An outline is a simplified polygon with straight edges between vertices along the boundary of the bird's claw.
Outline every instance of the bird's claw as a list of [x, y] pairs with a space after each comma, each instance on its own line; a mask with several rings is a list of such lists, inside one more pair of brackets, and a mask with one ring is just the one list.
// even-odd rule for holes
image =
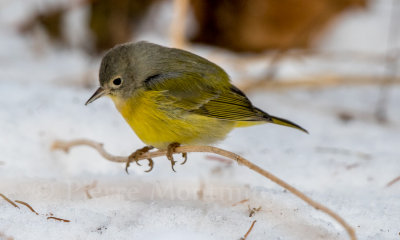
[[[175, 164], [177, 161], [174, 160], [173, 155], [175, 151], [176, 148], [180, 146], [180, 144], [176, 142], [169, 144], [167, 149], [167, 153], [166, 155], [168, 159], [171, 163], [171, 166], [173, 171], [176, 172], [174, 168]], [[183, 156], [184, 160], [181, 164], [182, 165], [186, 163], [187, 159], [187, 153], [182, 153], [182, 158]]]
[[148, 160], [149, 169], [144, 172], [149, 172], [153, 170], [154, 165], [154, 161], [150, 158], [146, 159]]
[[[130, 165], [130, 163], [134, 161], [137, 165], [141, 166], [142, 165], [138, 162], [139, 160], [140, 155], [141, 155], [148, 152], [154, 148], [155, 147], [150, 146], [146, 146], [142, 148], [137, 150], [129, 156], [127, 161], [126, 164], [125, 170], [129, 175], [128, 169]], [[153, 169], [154, 163], [152, 159], [150, 158], [148, 158], [149, 164], [150, 169], [149, 169], [144, 172], [149, 172]]]
[[184, 158], [184, 161], [180, 164], [182, 165], [186, 163], [187, 159], [187, 152], [183, 153], [182, 154], [182, 158]]
[[171, 163], [171, 167], [174, 172], [176, 172], [174, 168], [174, 166], [176, 162], [173, 157], [173, 155], [175, 151], [176, 148], [180, 146], [180, 144], [176, 142], [169, 144], [167, 149], [167, 153], [166, 155], [168, 159]]

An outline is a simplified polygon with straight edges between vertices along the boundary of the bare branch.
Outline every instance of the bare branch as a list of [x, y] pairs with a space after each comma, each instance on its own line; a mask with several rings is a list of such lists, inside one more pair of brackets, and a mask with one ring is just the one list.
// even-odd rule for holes
[[[245, 166], [263, 176], [282, 187], [286, 189], [316, 209], [321, 211], [329, 215], [344, 227], [352, 240], [356, 240], [356, 234], [352, 227], [341, 217], [330, 209], [319, 203], [313, 200], [295, 188], [271, 173], [252, 163], [239, 155], [216, 147], [208, 146], [179, 146], [174, 149], [174, 154], [178, 153], [199, 152], [203, 152], [212, 153], [229, 158]], [[103, 144], [85, 139], [77, 139], [79, 140], [65, 141], [58, 140], [53, 143], [52, 148], [53, 150], [60, 149], [66, 152], [68, 152], [70, 148], [77, 146], [84, 145], [89, 146], [95, 149], [105, 158], [110, 161], [124, 163], [128, 161], [128, 157], [115, 156], [108, 153], [103, 149]], [[167, 150], [157, 150], [157, 151], [145, 153], [139, 156], [139, 160], [146, 160], [149, 158], [153, 158], [167, 155]]]

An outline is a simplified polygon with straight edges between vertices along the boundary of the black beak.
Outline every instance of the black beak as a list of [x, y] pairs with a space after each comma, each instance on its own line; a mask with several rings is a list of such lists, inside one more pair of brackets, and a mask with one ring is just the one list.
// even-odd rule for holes
[[86, 105], [105, 95], [108, 94], [108, 91], [105, 91], [107, 90], [101, 87], [99, 87], [93, 95], [89, 98], [85, 104]]

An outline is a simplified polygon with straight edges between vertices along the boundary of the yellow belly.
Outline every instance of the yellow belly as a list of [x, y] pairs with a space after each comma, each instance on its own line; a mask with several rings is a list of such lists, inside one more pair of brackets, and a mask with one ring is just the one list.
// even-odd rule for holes
[[170, 143], [177, 142], [181, 144], [209, 144], [224, 139], [229, 132], [234, 128], [235, 122], [216, 119], [207, 117], [177, 109], [170, 105], [166, 104], [161, 107], [155, 100], [159, 97], [160, 93], [156, 91], [147, 91], [139, 93], [127, 100], [122, 99], [111, 96], [117, 108], [128, 123], [137, 135], [145, 144], [153, 146], [160, 149], [165, 149]]

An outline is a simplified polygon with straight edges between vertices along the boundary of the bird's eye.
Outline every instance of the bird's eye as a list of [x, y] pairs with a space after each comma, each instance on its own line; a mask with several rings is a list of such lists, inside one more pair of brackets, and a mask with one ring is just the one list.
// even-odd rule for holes
[[117, 78], [113, 80], [112, 83], [114, 86], [120, 86], [122, 83], [122, 79], [121, 78]]

